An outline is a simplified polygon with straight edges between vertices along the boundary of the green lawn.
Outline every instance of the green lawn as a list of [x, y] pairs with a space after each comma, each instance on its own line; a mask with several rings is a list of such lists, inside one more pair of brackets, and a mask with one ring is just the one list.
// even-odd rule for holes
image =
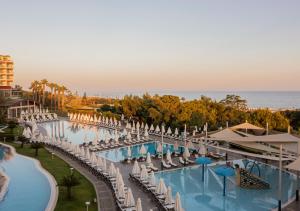
[[[67, 200], [67, 195], [66, 188], [63, 187], [59, 187], [59, 194], [57, 203], [55, 211], [81, 211], [86, 209], [85, 204], [86, 201], [91, 201], [91, 205], [89, 207], [89, 211], [97, 210], [97, 204], [93, 203], [93, 199], [97, 197], [93, 185], [82, 175], [74, 169], [73, 171], [76, 176], [80, 180], [80, 184], [72, 189], [72, 196], [73, 196], [72, 200]], [[47, 150], [43, 148], [39, 149], [39, 153], [38, 157], [35, 157], [35, 150], [30, 148], [30, 145], [24, 145], [24, 148], [20, 148], [20, 144], [6, 142], [6, 144], [9, 144], [16, 148], [16, 151], [20, 154], [35, 158], [36, 158], [40, 161], [42, 165], [49, 173], [53, 175], [57, 182], [59, 183], [64, 175], [70, 174], [70, 167], [66, 162], [55, 156], [52, 160], [52, 155]]]

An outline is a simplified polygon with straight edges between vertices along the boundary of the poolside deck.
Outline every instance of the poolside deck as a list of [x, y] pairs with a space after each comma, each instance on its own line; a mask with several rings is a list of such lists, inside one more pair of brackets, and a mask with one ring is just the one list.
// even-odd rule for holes
[[98, 210], [105, 211], [116, 211], [117, 209], [116, 205], [115, 204], [112, 192], [108, 185], [103, 181], [99, 180], [98, 178], [85, 168], [79, 164], [79, 163], [57, 150], [46, 148], [47, 150], [51, 152], [55, 152], [55, 155], [62, 159], [66, 162], [71, 166], [73, 167], [88, 179], [90, 180], [93, 185], [94, 185], [98, 200]]
[[283, 209], [283, 211], [299, 211], [300, 209], [300, 201], [295, 201], [293, 202]]
[[[102, 211], [102, 210], [107, 211], [117, 210], [117, 207], [114, 201], [112, 190], [108, 187], [106, 183], [100, 180], [90, 172], [75, 161], [66, 156], [62, 153], [56, 152], [57, 155], [63, 159], [89, 179], [94, 185], [97, 193], [98, 201], [98, 209]], [[148, 193], [144, 192], [144, 190], [137, 184], [128, 179], [131, 172], [133, 164], [126, 164], [119, 162], [114, 162], [115, 166], [119, 168], [120, 171], [123, 176], [125, 185], [131, 188], [135, 199], [140, 198], [142, 202], [143, 210], [147, 210], [151, 209], [154, 211], [158, 210], [158, 208], [155, 204], [151, 198]], [[227, 152], [228, 160], [242, 159], [248, 156], [232, 152]], [[300, 202], [294, 202], [282, 210], [291, 211], [300, 210]], [[161, 136], [155, 135], [150, 135], [149, 138], [154, 141], [161, 141]], [[170, 138], [164, 137], [164, 143], [174, 144], [174, 139]], [[153, 159], [152, 161], [154, 165], [160, 169], [160, 159]], [[269, 163], [277, 166], [279, 162], [273, 161], [269, 161]], [[179, 164], [177, 159], [174, 159], [174, 162], [177, 163], [179, 168], [182, 168], [183, 166]], [[256, 158], [257, 162], [258, 161], [266, 162], [266, 160], [261, 158]], [[178, 141], [179, 146], [183, 146], [185, 142]], [[210, 152], [216, 150], [213, 148], [209, 147]], [[107, 161], [108, 165], [112, 161]], [[220, 150], [222, 152], [226, 151]]]

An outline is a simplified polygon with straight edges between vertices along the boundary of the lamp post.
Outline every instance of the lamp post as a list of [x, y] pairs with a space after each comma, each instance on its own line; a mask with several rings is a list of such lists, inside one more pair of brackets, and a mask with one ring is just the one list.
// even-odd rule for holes
[[71, 176], [73, 173], [73, 169], [75, 169], [71, 167], [70, 170]]
[[163, 133], [164, 123], [162, 123], [161, 128], [161, 136], [162, 134], [161, 139], [162, 150], [161, 163], [161, 168], [163, 171], [163, 140], [164, 136], [163, 138], [164, 131]]
[[85, 203], [86, 207], [86, 211], [88, 211], [88, 206], [89, 208], [90, 202], [88, 201], [86, 202]]
[[277, 182], [279, 182], [278, 186], [279, 184], [278, 193], [278, 211], [281, 211], [281, 204], [282, 192], [281, 194], [282, 190], [282, 145], [281, 143], [280, 148], [279, 164], [279, 181]]
[[184, 132], [184, 141], [186, 147], [186, 125], [185, 123]]
[[53, 151], [51, 154], [51, 158], [53, 161], [54, 155], [55, 153]]

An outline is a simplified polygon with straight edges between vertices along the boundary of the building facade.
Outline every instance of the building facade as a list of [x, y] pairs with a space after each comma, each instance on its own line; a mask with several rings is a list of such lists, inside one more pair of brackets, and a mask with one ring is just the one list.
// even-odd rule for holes
[[14, 73], [13, 68], [14, 70], [14, 64], [10, 56], [6, 55], [0, 55], [0, 87], [11, 87], [13, 82], [14, 77]]

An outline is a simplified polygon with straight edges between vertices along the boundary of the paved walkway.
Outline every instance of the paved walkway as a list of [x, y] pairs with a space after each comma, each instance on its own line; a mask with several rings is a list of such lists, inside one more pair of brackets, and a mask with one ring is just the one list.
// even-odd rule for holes
[[94, 185], [97, 196], [98, 202], [98, 210], [105, 211], [116, 211], [117, 207], [114, 201], [113, 193], [109, 187], [105, 182], [100, 180], [85, 168], [80, 165], [77, 161], [73, 160], [60, 152], [61, 151], [54, 150], [49, 148], [45, 148], [51, 152], [55, 152], [55, 155], [59, 157], [69, 164], [69, 165], [73, 167], [88, 179]]
[[299, 211], [300, 209], [300, 201], [295, 201], [293, 202], [283, 209], [283, 211]]

